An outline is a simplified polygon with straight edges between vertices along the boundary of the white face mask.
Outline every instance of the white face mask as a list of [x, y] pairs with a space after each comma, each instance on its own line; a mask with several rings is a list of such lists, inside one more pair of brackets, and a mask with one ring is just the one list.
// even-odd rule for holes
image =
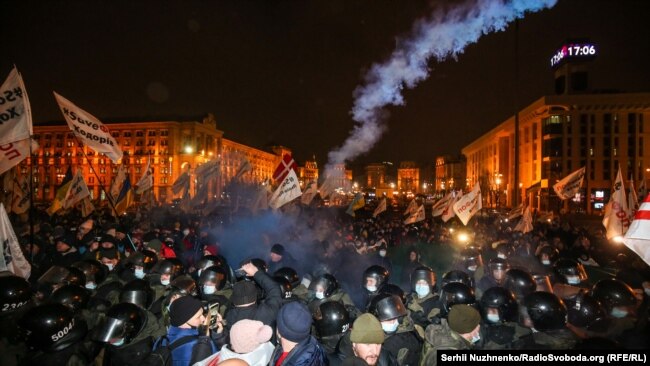
[[579, 284], [581, 282], [579, 276], [566, 276], [567, 282], [568, 284], [573, 285]]
[[386, 252], [385, 250], [381, 250], [380, 249], [379, 254], [381, 257], [385, 257], [386, 253]]
[[163, 286], [166, 286], [170, 284], [170, 280], [168, 279], [162, 279], [161, 277], [160, 282]]
[[381, 322], [382, 328], [386, 333], [394, 333], [397, 329], [399, 325], [399, 323], [396, 319], [389, 323], [385, 322]]
[[186, 229], [187, 230], [183, 230], [183, 235], [185, 236], [189, 235], [190, 231]]
[[644, 291], [647, 296], [650, 296], [650, 288], [644, 288]]
[[200, 276], [202, 272], [202, 269], [198, 269], [197, 272], [197, 277], [201, 277]]
[[487, 314], [486, 317], [489, 322], [494, 323], [498, 323], [500, 320], [500, 318], [498, 314]]
[[112, 271], [114, 267], [114, 264], [112, 263], [107, 263], [106, 266], [107, 266], [109, 271]]
[[467, 267], [468, 270], [473, 272], [476, 271], [477, 267], [476, 265], [472, 265], [472, 266]]
[[137, 268], [134, 270], [134, 274], [136, 278], [141, 279], [145, 277], [145, 274], [143, 269], [141, 268]]
[[214, 294], [216, 291], [216, 287], [212, 285], [204, 285], [203, 288], [203, 293], [207, 295]]
[[322, 292], [315, 292], [315, 297], [320, 300], [320, 299], [324, 299], [325, 297], [324, 293]]
[[95, 288], [97, 287], [96, 284], [94, 282], [88, 282], [85, 284], [85, 288], [91, 290], [97, 289]]
[[617, 307], [614, 307], [611, 312], [611, 315], [615, 318], [623, 318], [627, 316], [628, 312], [625, 310], [621, 309]]
[[377, 290], [377, 286], [373, 286], [375, 285], [371, 286], [366, 286], [366, 289], [370, 292], [376, 292]]
[[116, 347], [120, 347], [121, 346], [125, 343], [125, 339], [123, 338], [120, 339], [120, 340], [113, 342], [110, 344]]
[[481, 340], [480, 335], [476, 334], [478, 335], [476, 335], [472, 337], [470, 342], [473, 344], [475, 344], [479, 341]]
[[544, 265], [549, 265], [551, 264], [550, 260], [546, 259], [544, 259], [540, 262]]
[[500, 253], [496, 256], [498, 256], [498, 258], [505, 259], [507, 259], [506, 255], [502, 253]]
[[430, 292], [430, 287], [427, 285], [415, 285], [415, 291], [417, 294], [419, 298], [423, 298], [427, 296]]

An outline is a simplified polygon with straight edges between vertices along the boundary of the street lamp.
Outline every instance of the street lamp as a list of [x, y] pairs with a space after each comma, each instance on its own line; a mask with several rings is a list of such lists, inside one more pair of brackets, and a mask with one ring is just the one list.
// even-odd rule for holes
[[188, 145], [189, 146], [185, 146], [184, 150], [186, 154], [190, 154], [194, 151], [193, 150], [192, 146]]

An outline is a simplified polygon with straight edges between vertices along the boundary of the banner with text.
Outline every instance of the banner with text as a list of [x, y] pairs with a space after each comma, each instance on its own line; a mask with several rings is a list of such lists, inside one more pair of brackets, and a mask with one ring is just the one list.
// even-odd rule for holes
[[20, 74], [15, 66], [0, 88], [0, 145], [5, 145], [15, 141], [28, 139], [32, 134], [32, 123], [30, 106], [22, 78]]

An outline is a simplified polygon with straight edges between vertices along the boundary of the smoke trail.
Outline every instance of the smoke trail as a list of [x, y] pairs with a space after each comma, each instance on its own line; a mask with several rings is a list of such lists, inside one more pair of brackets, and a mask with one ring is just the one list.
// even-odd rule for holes
[[508, 23], [523, 16], [525, 12], [534, 12], [554, 6], [557, 0], [472, 0], [462, 5], [456, 6], [446, 11], [438, 10], [429, 18], [415, 23], [410, 38], [400, 44], [387, 61], [381, 64], [374, 64], [365, 78], [365, 85], [358, 87], [354, 92], [355, 102], [351, 113], [356, 123], [352, 132], [343, 145], [328, 154], [325, 176], [333, 172], [334, 165], [350, 160], [369, 150], [377, 141], [386, 128], [384, 122], [387, 117], [387, 112], [381, 108], [387, 105], [404, 105], [404, 100], [401, 91], [403, 87], [413, 88], [421, 81], [426, 79], [429, 73], [427, 62], [432, 57], [439, 61], [443, 61], [450, 57], [456, 58], [466, 46], [477, 41], [481, 35], [504, 30]]

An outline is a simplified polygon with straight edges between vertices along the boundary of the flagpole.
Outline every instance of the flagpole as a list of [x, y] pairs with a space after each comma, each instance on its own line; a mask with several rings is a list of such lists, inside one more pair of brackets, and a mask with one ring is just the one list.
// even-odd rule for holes
[[34, 208], [33, 199], [33, 171], [34, 159], [32, 149], [32, 137], [30, 134], [29, 143], [30, 167], [30, 177], [29, 182], [30, 180], [29, 188], [30, 206], [28, 216], [30, 228], [30, 263], [33, 263], [34, 259], [34, 231], [33, 212]]

